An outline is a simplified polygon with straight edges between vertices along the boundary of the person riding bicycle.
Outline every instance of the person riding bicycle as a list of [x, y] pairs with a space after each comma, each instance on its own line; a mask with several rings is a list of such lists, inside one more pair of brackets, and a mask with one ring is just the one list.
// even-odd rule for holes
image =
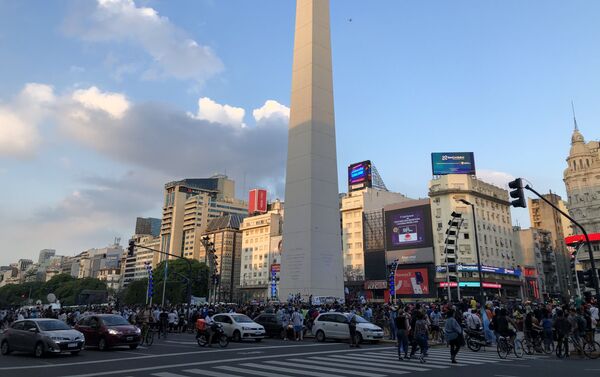
[[531, 311], [526, 314], [524, 325], [524, 334], [525, 338], [534, 341], [539, 338], [543, 330], [541, 326], [540, 327], [536, 318]]
[[569, 357], [569, 348], [568, 341], [566, 338], [569, 334], [571, 330], [571, 325], [569, 321], [565, 318], [562, 310], [557, 310], [556, 314], [556, 318], [553, 325], [553, 328], [556, 334], [558, 342], [557, 345], [557, 350], [561, 351], [563, 346], [564, 348], [566, 357]]
[[502, 337], [509, 338], [511, 343], [513, 342], [516, 336], [516, 332], [512, 329], [511, 329], [509, 325], [512, 324], [516, 329], [516, 325], [512, 319], [508, 318], [506, 309], [502, 308], [498, 312], [493, 318], [491, 324], [495, 332]]

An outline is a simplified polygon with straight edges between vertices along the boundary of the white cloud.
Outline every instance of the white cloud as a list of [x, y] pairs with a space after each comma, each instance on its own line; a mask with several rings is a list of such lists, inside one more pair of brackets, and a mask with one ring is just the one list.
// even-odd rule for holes
[[137, 6], [133, 0], [98, 0], [94, 5], [79, 5], [79, 11], [75, 12], [67, 19], [65, 24], [67, 33], [90, 42], [124, 42], [142, 48], [152, 59], [153, 67], [144, 73], [144, 77], [169, 76], [182, 80], [194, 80], [200, 83], [217, 74], [223, 70], [223, 64], [210, 47], [201, 45], [172, 23], [167, 17], [161, 16], [153, 8]]
[[257, 109], [253, 110], [253, 116], [257, 122], [259, 122], [275, 118], [281, 119], [285, 121], [289, 121], [290, 110], [287, 106], [283, 105], [278, 102], [274, 100], [267, 100], [263, 106]]
[[226, 104], [224, 105], [218, 103], [207, 97], [203, 97], [198, 100], [198, 113], [192, 117], [201, 120], [205, 120], [214, 123], [219, 123], [232, 126], [244, 126], [243, 119], [245, 115], [245, 110], [242, 108], [234, 107]]
[[31, 157], [35, 152], [41, 140], [39, 128], [39, 123], [49, 111], [56, 100], [52, 87], [43, 84], [33, 83], [28, 83], [16, 97], [5, 105], [0, 105], [0, 155], [21, 158]]
[[477, 169], [477, 178], [483, 181], [508, 190], [508, 182], [509, 182], [515, 179], [515, 177], [509, 173], [491, 170], [483, 169]]
[[109, 114], [115, 118], [122, 118], [127, 110], [129, 109], [130, 104], [124, 95], [119, 93], [101, 92], [97, 87], [93, 86], [89, 88], [77, 90], [72, 95], [73, 100], [80, 103], [86, 108], [94, 110], [101, 110]]

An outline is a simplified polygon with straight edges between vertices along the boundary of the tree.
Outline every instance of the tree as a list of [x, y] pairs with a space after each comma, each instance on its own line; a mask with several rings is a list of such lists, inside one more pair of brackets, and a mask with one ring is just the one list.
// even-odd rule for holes
[[[186, 295], [187, 291], [188, 263], [180, 259], [168, 260], [167, 275], [165, 302], [173, 304], [186, 303], [187, 299]], [[208, 293], [208, 280], [209, 270], [207, 265], [196, 260], [190, 260], [192, 264], [192, 296], [206, 297]], [[165, 268], [165, 262], [161, 262], [154, 270], [153, 276], [154, 286], [154, 302], [160, 302], [162, 297]]]
[[146, 302], [146, 298], [148, 279], [144, 277], [144, 279], [132, 281], [125, 289], [122, 296], [123, 303], [126, 305], [130, 305], [143, 304]]

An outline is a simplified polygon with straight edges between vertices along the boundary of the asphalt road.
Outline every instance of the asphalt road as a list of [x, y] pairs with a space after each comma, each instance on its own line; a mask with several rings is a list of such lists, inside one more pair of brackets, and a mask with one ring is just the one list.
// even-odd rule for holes
[[176, 377], [210, 376], [214, 377], [259, 376], [267, 377], [294, 376], [349, 376], [368, 377], [391, 376], [441, 376], [448, 377], [468, 375], [482, 377], [551, 377], [555, 376], [596, 377], [600, 375], [600, 360], [587, 360], [574, 356], [567, 360], [559, 360], [552, 356], [538, 355], [517, 359], [512, 355], [506, 360], [499, 360], [494, 348], [476, 353], [463, 349], [458, 357], [459, 364], [453, 365], [449, 363], [449, 350], [444, 346], [432, 347], [426, 362], [421, 364], [418, 360], [398, 361], [394, 345], [389, 343], [366, 345], [358, 349], [350, 349], [346, 343], [316, 343], [311, 339], [301, 342], [274, 340], [267, 339], [260, 343], [249, 342], [231, 343], [228, 348], [199, 348], [191, 334], [173, 334], [166, 340], [156, 340], [151, 347], [132, 350], [125, 348], [102, 352], [89, 348], [78, 356], [51, 356], [41, 359], [36, 359], [30, 355], [16, 353], [0, 357], [0, 376], [55, 377], [129, 376]]

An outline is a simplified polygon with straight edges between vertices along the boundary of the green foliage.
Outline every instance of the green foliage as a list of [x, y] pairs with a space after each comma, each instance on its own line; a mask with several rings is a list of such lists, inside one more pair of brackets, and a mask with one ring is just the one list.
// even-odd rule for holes
[[122, 293], [121, 298], [123, 304], [129, 305], [142, 304], [146, 302], [146, 296], [148, 280], [146, 277], [145, 279], [132, 281]]
[[31, 293], [30, 302], [35, 303], [38, 299], [47, 304], [46, 297], [49, 293], [54, 293], [63, 306], [76, 305], [78, 295], [84, 290], [106, 290], [106, 284], [98, 279], [92, 278], [77, 279], [67, 274], [60, 274], [55, 276], [47, 282], [35, 282], [16, 285], [7, 285], [0, 288], [0, 307], [27, 305], [30, 291]]
[[[169, 260], [167, 269], [168, 275], [166, 289], [165, 302], [173, 304], [183, 303], [187, 302], [187, 286], [186, 279], [188, 276], [188, 263], [180, 258], [173, 260]], [[207, 265], [196, 260], [190, 260], [192, 267], [192, 296], [206, 297], [208, 293], [208, 278], [209, 270]], [[154, 287], [154, 298], [153, 302], [158, 303], [162, 300], [163, 285], [165, 269], [165, 262], [161, 262], [156, 268], [153, 273]]]

